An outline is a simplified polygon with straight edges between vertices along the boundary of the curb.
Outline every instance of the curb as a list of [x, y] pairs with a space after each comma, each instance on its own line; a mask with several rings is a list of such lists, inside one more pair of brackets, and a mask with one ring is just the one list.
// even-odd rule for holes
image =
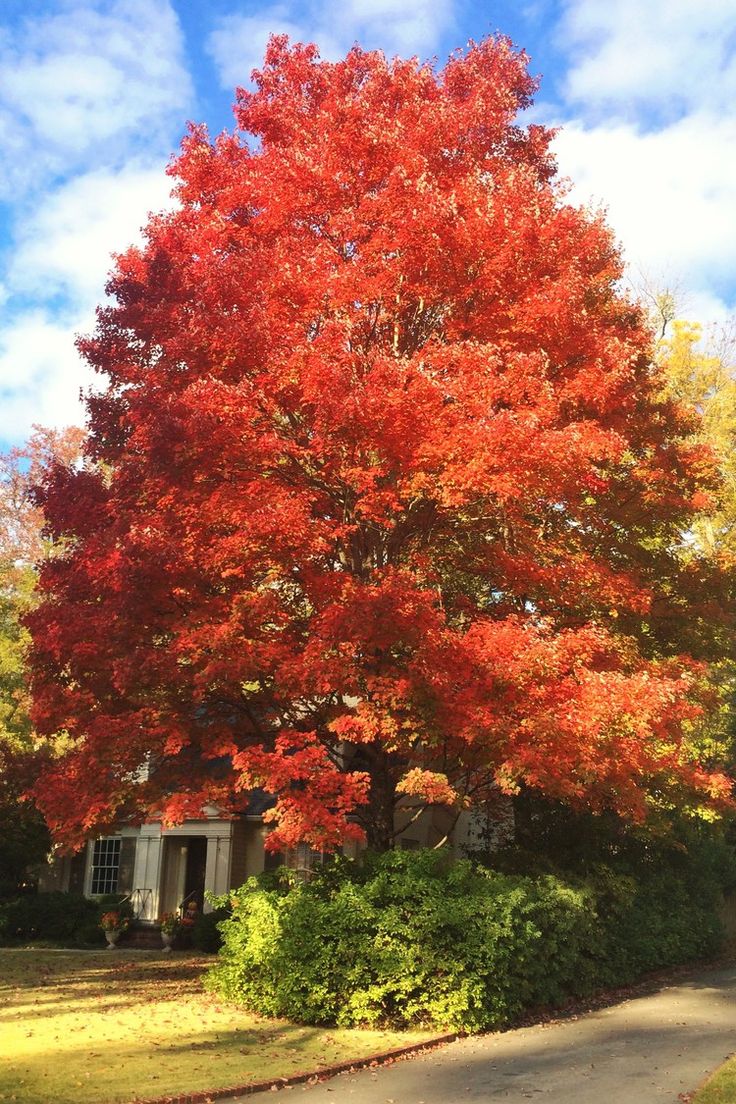
[[730, 1062], [736, 1055], [736, 1053], [732, 1053], [717, 1067], [703, 1077], [696, 1087], [688, 1091], [678, 1094], [678, 1101], [682, 1104], [693, 1104], [699, 1094], [714, 1079], [724, 1066]]
[[155, 1098], [137, 1098], [129, 1104], [209, 1104], [213, 1101], [277, 1090], [300, 1084], [325, 1080], [344, 1072], [355, 1071], [369, 1067], [388, 1064], [402, 1057], [431, 1050], [454, 1041], [463, 1036], [461, 1032], [453, 1032], [423, 1041], [358, 1059], [338, 1063], [307, 1071], [276, 1078], [213, 1090], [171, 1095]]

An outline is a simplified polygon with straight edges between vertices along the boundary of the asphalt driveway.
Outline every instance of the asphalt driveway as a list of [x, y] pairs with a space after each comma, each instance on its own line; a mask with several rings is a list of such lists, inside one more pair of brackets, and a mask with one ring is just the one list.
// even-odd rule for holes
[[457, 1104], [503, 1101], [512, 1104], [538, 1100], [550, 1104], [675, 1104], [681, 1094], [696, 1087], [702, 1079], [736, 1049], [736, 966], [696, 972], [658, 991], [570, 1019], [459, 1041], [430, 1053], [382, 1068], [341, 1075], [319, 1085], [286, 1089], [286, 1096], [298, 1095], [305, 1104]]

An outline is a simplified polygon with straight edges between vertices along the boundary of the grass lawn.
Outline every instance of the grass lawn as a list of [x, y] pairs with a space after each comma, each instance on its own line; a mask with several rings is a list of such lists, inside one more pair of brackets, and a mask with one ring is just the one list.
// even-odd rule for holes
[[261, 1018], [224, 1004], [203, 991], [201, 980], [208, 958], [144, 952], [94, 952], [0, 949], [0, 1100], [36, 1104], [116, 1104], [181, 1092], [220, 1088], [314, 1069], [337, 1061], [350, 1060], [427, 1038], [430, 1034], [309, 1028]]
[[702, 1089], [694, 1097], [693, 1104], [734, 1104], [736, 1100], [736, 1056], [728, 1061], [710, 1078]]

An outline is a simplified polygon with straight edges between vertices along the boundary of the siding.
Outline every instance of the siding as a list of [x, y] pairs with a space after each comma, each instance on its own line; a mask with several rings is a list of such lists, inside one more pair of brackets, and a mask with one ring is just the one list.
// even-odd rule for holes
[[263, 845], [267, 830], [265, 826], [259, 822], [243, 819], [232, 822], [232, 845], [230, 875], [230, 888], [236, 888], [243, 884], [248, 877], [263, 872], [264, 868], [264, 849]]
[[120, 860], [117, 889], [120, 894], [129, 894], [135, 888], [133, 883], [137, 841], [136, 837], [123, 836], [121, 843]]
[[256, 872], [248, 869], [248, 830], [251, 826], [244, 820], [237, 820], [232, 823], [232, 842], [230, 872], [230, 888], [237, 888], [244, 883], [249, 874]]
[[85, 880], [87, 861], [87, 849], [84, 848], [72, 856], [69, 861], [69, 876], [68, 891], [74, 893], [83, 894], [85, 891]]

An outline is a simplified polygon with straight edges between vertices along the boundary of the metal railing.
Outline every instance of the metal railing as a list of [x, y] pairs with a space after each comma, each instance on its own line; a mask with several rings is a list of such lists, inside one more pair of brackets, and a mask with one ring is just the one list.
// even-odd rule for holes
[[[141, 919], [144, 914], [148, 912], [153, 896], [153, 890], [149, 888], [136, 888], [122, 898], [120, 904], [122, 904], [126, 901], [130, 902], [134, 920]], [[146, 916], [147, 919], [153, 919], [153, 917]]]
[[[186, 895], [180, 903], [178, 907], [178, 912], [179, 916], [182, 920], [188, 916], [191, 920], [198, 914], [201, 908], [200, 899], [201, 895], [201, 891], [195, 890]], [[193, 902], [194, 908], [189, 907]]]

